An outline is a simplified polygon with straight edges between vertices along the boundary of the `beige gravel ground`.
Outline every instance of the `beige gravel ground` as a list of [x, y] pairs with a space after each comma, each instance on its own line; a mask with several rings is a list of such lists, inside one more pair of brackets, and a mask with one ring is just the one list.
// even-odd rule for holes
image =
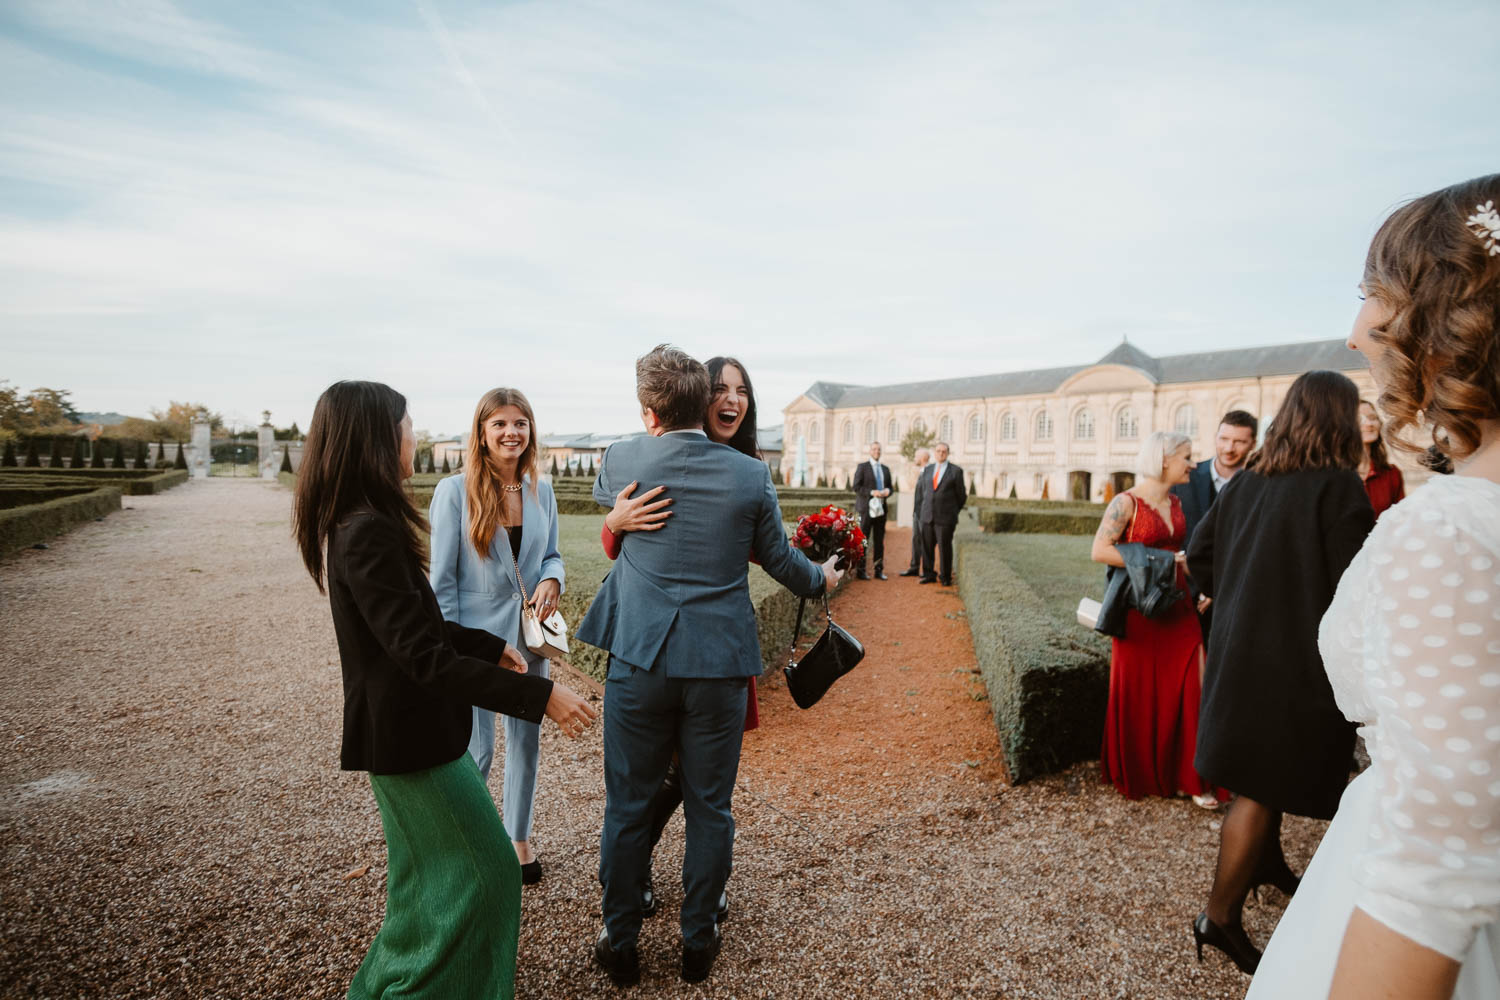
[[[340, 693], [331, 622], [287, 539], [289, 493], [270, 483], [211, 479], [151, 497], [126, 498], [127, 510], [0, 563], [0, 786], [0, 997], [341, 997], [382, 915], [384, 859], [378, 816], [364, 776], [337, 771]], [[709, 983], [690, 988], [676, 979], [678, 890], [669, 874], [681, 861], [681, 819], [668, 832], [656, 861], [664, 908], [642, 935], [645, 981], [632, 995], [679, 997], [1240, 997], [1247, 981], [1219, 956], [1195, 963], [1188, 926], [1206, 892], [1215, 845], [1214, 818], [1181, 801], [1127, 803], [1096, 781], [1094, 765], [1018, 788], [1006, 787], [991, 767], [895, 768], [883, 796], [811, 796], [784, 754], [748, 751], [736, 805], [740, 831], [724, 952]], [[598, 730], [574, 745], [546, 727], [535, 839], [548, 874], [526, 897], [518, 996], [564, 998], [615, 994], [588, 959], [599, 920], [595, 875], [603, 800]], [[1288, 819], [1288, 854], [1298, 869], [1311, 854], [1322, 824]], [[1280, 912], [1281, 898], [1247, 907], [1250, 934], [1263, 942]], [[858, 634], [860, 589], [840, 599]], [[924, 667], [967, 682], [947, 662]], [[883, 670], [875, 653], [860, 670]], [[746, 741], [773, 738], [770, 725]]]

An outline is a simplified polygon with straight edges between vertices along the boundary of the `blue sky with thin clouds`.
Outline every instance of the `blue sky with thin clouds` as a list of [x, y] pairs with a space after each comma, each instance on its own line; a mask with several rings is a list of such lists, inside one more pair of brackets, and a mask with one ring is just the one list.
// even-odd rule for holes
[[1499, 4], [790, 3], [541, 3], [175, 4], [162, 0], [10, 0], [0, 12], [0, 379], [70, 389], [81, 408], [141, 414], [172, 399], [200, 401], [248, 423], [264, 408], [305, 426], [317, 393], [335, 378], [379, 378], [406, 392], [418, 427], [460, 431], [484, 389], [510, 383], [530, 393], [545, 432], [634, 428], [632, 358], [659, 341], [743, 358], [755, 379], [766, 424], [813, 379], [879, 383], [1088, 362], [1126, 337], [1157, 355], [1344, 336], [1366, 242], [1383, 215], [1404, 198], [1500, 167]]

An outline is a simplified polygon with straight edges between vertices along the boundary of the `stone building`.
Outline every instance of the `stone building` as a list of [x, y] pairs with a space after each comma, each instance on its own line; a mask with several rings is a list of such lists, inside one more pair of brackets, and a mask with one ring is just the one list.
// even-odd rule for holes
[[[1345, 372], [1359, 387], [1362, 397], [1373, 400], [1376, 394], [1363, 355], [1348, 349], [1342, 339], [1155, 357], [1125, 341], [1093, 364], [871, 387], [818, 381], [784, 409], [783, 473], [788, 483], [815, 484], [820, 477], [845, 486], [873, 440], [881, 440], [893, 469], [906, 465], [897, 453], [902, 439], [914, 426], [928, 429], [951, 446], [951, 459], [967, 471], [982, 496], [1008, 496], [1013, 488], [1018, 498], [1103, 499], [1107, 482], [1116, 492], [1133, 482], [1133, 462], [1143, 439], [1156, 429], [1176, 429], [1193, 436], [1195, 459], [1211, 457], [1220, 415], [1239, 408], [1259, 416], [1263, 431], [1294, 379], [1308, 370], [1329, 369]], [[1395, 455], [1410, 485], [1426, 476], [1407, 460]], [[916, 472], [908, 467], [895, 474], [908, 489]]]

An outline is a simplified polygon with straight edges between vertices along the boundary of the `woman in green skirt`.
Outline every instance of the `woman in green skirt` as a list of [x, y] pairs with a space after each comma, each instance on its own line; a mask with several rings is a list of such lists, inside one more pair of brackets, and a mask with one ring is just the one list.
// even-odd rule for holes
[[345, 698], [341, 768], [369, 772], [388, 848], [386, 919], [350, 987], [350, 998], [512, 998], [520, 914], [520, 869], [508, 835], [467, 748], [474, 705], [537, 723], [545, 714], [574, 738], [595, 719], [595, 711], [574, 692], [541, 676], [528, 676], [521, 654], [494, 634], [444, 621], [427, 579], [421, 535], [426, 526], [401, 484], [413, 474], [415, 440], [404, 396], [379, 382], [337, 382], [317, 402], [307, 438], [294, 506], [294, 532], [305, 564], [321, 592], [328, 592], [341, 660]]

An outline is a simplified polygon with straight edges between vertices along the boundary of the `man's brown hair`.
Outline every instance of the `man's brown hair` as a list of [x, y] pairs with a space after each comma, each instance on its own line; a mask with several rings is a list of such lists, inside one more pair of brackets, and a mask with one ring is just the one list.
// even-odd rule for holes
[[681, 350], [663, 343], [636, 360], [638, 402], [644, 408], [651, 409], [665, 430], [701, 427], [711, 396], [711, 379], [705, 366]]

